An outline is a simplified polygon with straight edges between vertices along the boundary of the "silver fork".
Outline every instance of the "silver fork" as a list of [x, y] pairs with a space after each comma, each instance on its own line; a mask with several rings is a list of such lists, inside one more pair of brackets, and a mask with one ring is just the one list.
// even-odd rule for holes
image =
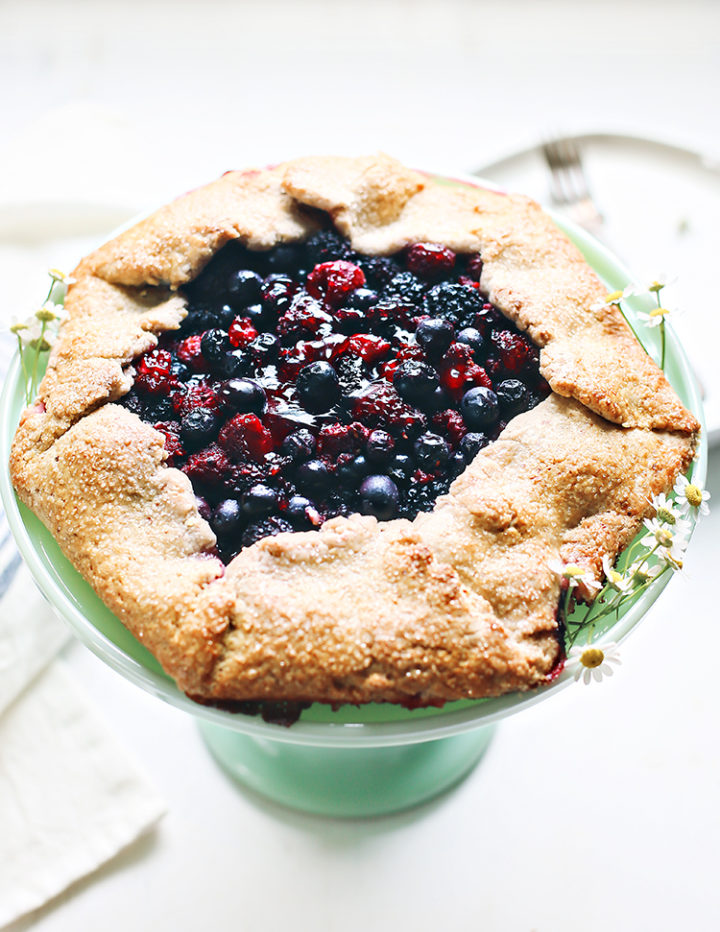
[[557, 138], [543, 143], [541, 150], [550, 172], [550, 192], [552, 203], [563, 210], [571, 219], [596, 236], [601, 232], [605, 220], [593, 199], [583, 165], [581, 151], [576, 141], [571, 138]]

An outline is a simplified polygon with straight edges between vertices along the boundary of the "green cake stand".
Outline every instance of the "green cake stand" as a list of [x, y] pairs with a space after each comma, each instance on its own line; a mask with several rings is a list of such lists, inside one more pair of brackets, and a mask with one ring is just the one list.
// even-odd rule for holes
[[[242, 785], [288, 807], [327, 816], [357, 817], [381, 815], [418, 805], [453, 786], [472, 770], [486, 751], [496, 722], [552, 695], [574, 680], [569, 670], [543, 688], [493, 699], [447, 703], [443, 708], [407, 710], [391, 705], [346, 706], [336, 711], [319, 703], [311, 707], [289, 728], [267, 723], [261, 719], [199, 705], [180, 692], [152, 656], [123, 626], [66, 559], [43, 524], [17, 500], [8, 473], [9, 448], [25, 401], [18, 358], [14, 359], [0, 398], [0, 492], [11, 531], [36, 583], [53, 608], [87, 647], [126, 679], [196, 718], [206, 743], [219, 765]], [[556, 217], [610, 290], [622, 289], [632, 278], [614, 256], [582, 230]], [[702, 421], [701, 399], [691, 369], [675, 334], [668, 327], [666, 373], [685, 405]], [[653, 583], [618, 619], [597, 629], [595, 636], [598, 641], [621, 641], [637, 625], [667, 584], [669, 573]], [[703, 440], [695, 466], [694, 482], [704, 483], [708, 450]], [[449, 185], [478, 185], [477, 178], [444, 178]], [[642, 332], [649, 350], [656, 349], [657, 331]], [[628, 302], [631, 315], [648, 307], [638, 298]]]

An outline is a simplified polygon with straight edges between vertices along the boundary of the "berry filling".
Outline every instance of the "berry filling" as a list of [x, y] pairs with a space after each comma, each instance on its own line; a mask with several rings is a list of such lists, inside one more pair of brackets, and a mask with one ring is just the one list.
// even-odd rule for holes
[[482, 263], [480, 255], [460, 255], [437, 243], [416, 243], [391, 257], [363, 256], [333, 230], [324, 230], [302, 243], [283, 244], [267, 252], [251, 252], [235, 241], [225, 246], [184, 290], [189, 310], [178, 331], [162, 333], [157, 347], [137, 359], [134, 387], [121, 403], [164, 434], [168, 463], [183, 470], [192, 481], [201, 514], [208, 519], [218, 539], [218, 553], [226, 562], [255, 541], [281, 532], [319, 529], [328, 518], [359, 512], [383, 521], [427, 511], [480, 450], [498, 436], [510, 418], [536, 405], [550, 390], [539, 374], [537, 347], [484, 298], [479, 285]]

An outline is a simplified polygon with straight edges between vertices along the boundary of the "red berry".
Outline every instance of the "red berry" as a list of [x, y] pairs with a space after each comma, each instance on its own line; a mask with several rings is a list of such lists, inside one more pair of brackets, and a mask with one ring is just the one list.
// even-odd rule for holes
[[453, 446], [456, 446], [468, 430], [463, 418], [459, 412], [453, 409], [448, 409], [437, 413], [432, 418], [432, 425], [442, 434], [447, 437]]
[[536, 359], [536, 349], [523, 336], [506, 330], [493, 333], [491, 338], [499, 352], [500, 361], [507, 372], [515, 374], [520, 372]]
[[205, 382], [198, 382], [175, 392], [172, 399], [173, 407], [180, 417], [184, 416], [197, 408], [205, 408], [215, 411], [221, 407], [221, 400], [216, 390], [209, 384]]
[[257, 462], [261, 461], [265, 454], [270, 453], [274, 447], [271, 433], [255, 414], [238, 414], [225, 424], [219, 433], [219, 445], [236, 461], [251, 459]]
[[337, 260], [316, 265], [307, 277], [307, 290], [313, 297], [325, 299], [329, 305], [334, 307], [339, 306], [350, 293], [365, 284], [365, 276], [361, 268], [354, 264], [343, 260]]
[[169, 375], [172, 363], [172, 357], [171, 353], [163, 349], [154, 349], [147, 352], [139, 358], [136, 365], [137, 372], [142, 375], [148, 375], [150, 374], [158, 376]]
[[363, 361], [369, 365], [373, 365], [389, 353], [391, 347], [390, 343], [379, 336], [368, 334], [358, 334], [349, 338], [347, 345], [347, 351], [354, 355], [359, 356]]
[[407, 269], [427, 281], [435, 281], [443, 277], [454, 269], [456, 258], [455, 253], [450, 249], [439, 244], [429, 243], [417, 243], [409, 247], [407, 254]]
[[257, 337], [258, 333], [249, 318], [237, 317], [230, 326], [228, 335], [231, 345], [235, 347], [245, 347]]
[[175, 457], [181, 457], [186, 454], [179, 436], [180, 428], [180, 423], [173, 421], [166, 422], [159, 422], [154, 425], [155, 429], [162, 433], [165, 439], [164, 447], [167, 454], [167, 461], [169, 465], [173, 465]]
[[216, 444], [211, 444], [210, 446], [190, 456], [182, 469], [192, 480], [211, 485], [222, 485], [232, 472], [232, 464], [223, 450]]
[[466, 275], [475, 282], [479, 282], [483, 267], [483, 261], [480, 254], [476, 254], [468, 259], [466, 266]]
[[202, 334], [193, 334], [179, 343], [176, 352], [178, 358], [182, 361], [188, 364], [196, 371], [201, 371], [206, 368], [201, 346]]
[[355, 422], [349, 425], [336, 424], [324, 426], [319, 432], [317, 449], [319, 454], [335, 459], [341, 454], [359, 453], [363, 446], [370, 432], [368, 428], [359, 423]]

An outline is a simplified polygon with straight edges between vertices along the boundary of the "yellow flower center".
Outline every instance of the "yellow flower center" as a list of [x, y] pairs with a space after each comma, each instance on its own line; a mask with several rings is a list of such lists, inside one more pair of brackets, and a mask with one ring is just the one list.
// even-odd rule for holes
[[582, 665], [588, 668], [595, 668], [601, 665], [605, 658], [604, 652], [600, 649], [596, 647], [589, 647], [583, 651], [580, 657], [580, 661]]
[[654, 535], [657, 542], [662, 546], [668, 548], [672, 546], [673, 540], [672, 532], [665, 528], [657, 528]]
[[648, 287], [648, 291], [655, 293], [661, 291], [665, 287], [664, 284], [657, 281], [653, 281]]
[[576, 578], [580, 577], [584, 575], [584, 570], [580, 567], [574, 564], [567, 564], [564, 569], [564, 574], [566, 578]]
[[649, 312], [649, 317], [662, 317], [668, 314], [669, 310], [665, 308], [661, 307], [658, 307]]
[[699, 507], [702, 503], [702, 490], [697, 486], [689, 483], [685, 490], [685, 496], [690, 505], [694, 507]]
[[670, 509], [662, 507], [657, 510], [657, 515], [658, 519], [664, 522], [672, 525], [676, 523], [676, 519], [674, 515]]
[[56, 319], [56, 315], [50, 308], [44, 307], [35, 312], [35, 316], [39, 321], [48, 323]]
[[622, 298], [623, 294], [622, 290], [618, 290], [607, 294], [605, 300], [607, 304], [611, 304], [616, 303]]

